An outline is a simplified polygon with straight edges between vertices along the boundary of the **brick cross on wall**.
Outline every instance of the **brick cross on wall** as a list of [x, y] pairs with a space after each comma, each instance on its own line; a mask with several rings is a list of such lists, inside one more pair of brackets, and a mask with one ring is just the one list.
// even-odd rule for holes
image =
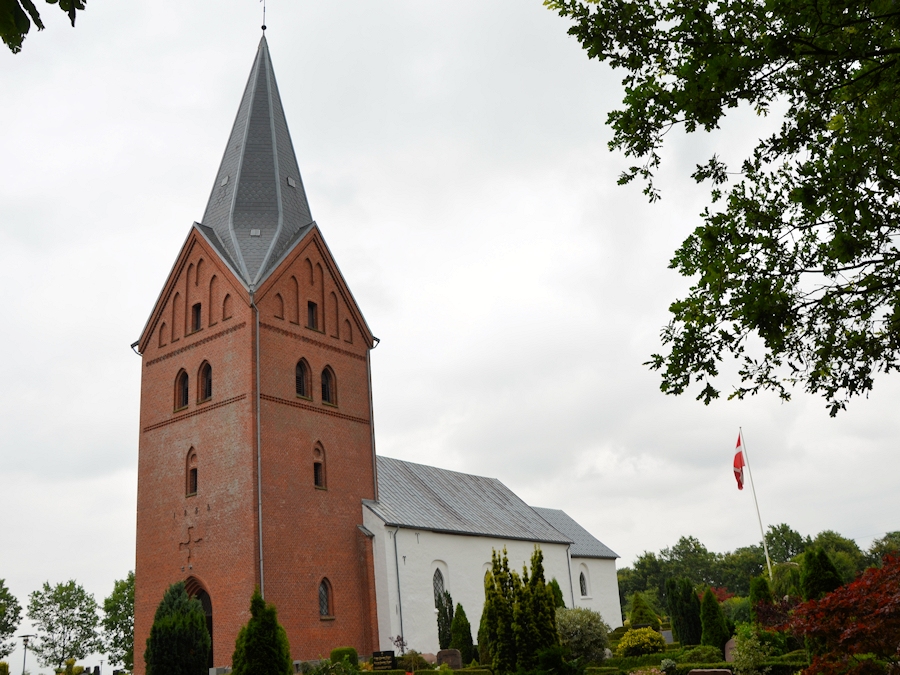
[[188, 554], [188, 562], [190, 562], [192, 557], [193, 548], [202, 542], [202, 537], [196, 537], [194, 534], [194, 526], [187, 527], [187, 540], [179, 543], [179, 550], [187, 550]]

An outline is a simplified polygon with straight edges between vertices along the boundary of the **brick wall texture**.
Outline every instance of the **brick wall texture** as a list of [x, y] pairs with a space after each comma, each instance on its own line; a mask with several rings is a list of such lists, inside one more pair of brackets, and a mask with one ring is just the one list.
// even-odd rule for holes
[[[315, 659], [340, 646], [354, 646], [361, 654], [371, 653], [378, 643], [371, 541], [361, 530], [361, 499], [375, 499], [374, 447], [372, 433], [368, 358], [373, 339], [317, 228], [313, 228], [257, 291], [253, 299], [197, 229], [191, 231], [141, 337], [142, 373], [138, 484], [135, 621], [135, 672], [144, 675], [143, 654], [155, 611], [167, 587], [180, 579], [207, 592], [212, 604], [213, 664], [229, 665], [237, 633], [249, 617], [249, 601], [254, 588], [261, 584], [266, 600], [275, 604], [289, 638], [293, 659]], [[309, 397], [297, 395], [294, 369], [301, 358], [309, 365]], [[321, 375], [327, 367], [334, 373], [336, 400], [333, 405], [322, 400]], [[199, 371], [206, 362], [212, 367], [212, 396], [205, 401]], [[181, 408], [176, 380], [183, 370], [189, 377], [188, 405]], [[319, 587], [324, 579], [331, 591], [329, 616], [320, 615]], [[313, 463], [324, 456], [324, 488], [315, 485]], [[190, 495], [189, 469], [197, 468], [197, 492]], [[192, 307], [200, 303], [200, 328], [194, 329]], [[308, 326], [309, 302], [315, 302], [315, 329]], [[259, 522], [262, 526], [262, 580]]]

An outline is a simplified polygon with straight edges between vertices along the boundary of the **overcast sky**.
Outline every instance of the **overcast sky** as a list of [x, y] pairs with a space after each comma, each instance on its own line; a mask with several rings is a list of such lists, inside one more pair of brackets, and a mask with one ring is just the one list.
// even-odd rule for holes
[[[621, 556], [620, 566], [691, 534], [718, 552], [760, 541], [750, 490], [737, 491], [730, 466], [739, 425], [743, 426], [764, 524], [786, 522], [805, 535], [832, 528], [865, 546], [898, 524], [896, 413], [900, 378], [877, 378], [874, 394], [831, 420], [822, 401], [798, 393], [789, 405], [771, 395], [710, 405], [660, 394], [658, 376], [641, 364], [658, 348], [669, 305], [689, 284], [666, 267], [673, 250], [697, 224], [708, 191], [688, 178], [691, 168], [714, 152], [739, 159], [764, 127], [739, 110], [714, 137], [671, 135], [661, 172], [662, 202], [649, 206], [639, 187], [614, 184], [627, 160], [607, 150], [606, 114], [621, 101], [620, 77], [587, 58], [561, 19], [534, 0], [476, 2], [269, 0], [267, 34], [274, 67], [312, 211], [380, 345], [372, 353], [377, 451], [384, 455], [498, 478], [532, 505], [562, 508]], [[190, 227], [203, 213], [259, 40], [262, 7], [254, 0], [195, 0], [188, 2], [91, 2], [73, 30], [57, 7], [40, 3], [47, 29], [29, 36], [20, 55], [0, 48], [0, 280], [5, 289], [0, 336], [0, 575], [22, 603], [43, 583], [76, 579], [101, 600], [133, 568], [140, 360], [131, 350]]]

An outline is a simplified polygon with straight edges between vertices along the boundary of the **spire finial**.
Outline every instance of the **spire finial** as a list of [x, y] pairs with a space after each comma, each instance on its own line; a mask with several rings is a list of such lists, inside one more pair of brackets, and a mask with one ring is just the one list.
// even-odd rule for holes
[[263, 20], [261, 28], [262, 28], [262, 31], [265, 31], [267, 27], [266, 26], [266, 19], [265, 21], [266, 13], [266, 2], [265, 0], [261, 0], [263, 7]]

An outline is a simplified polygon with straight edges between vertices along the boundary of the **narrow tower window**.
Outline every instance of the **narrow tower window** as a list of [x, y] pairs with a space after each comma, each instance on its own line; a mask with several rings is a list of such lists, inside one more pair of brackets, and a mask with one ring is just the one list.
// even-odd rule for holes
[[324, 450], [318, 445], [314, 449], [313, 477], [315, 487], [321, 489], [326, 489], [325, 458]]
[[187, 407], [189, 403], [189, 378], [187, 372], [182, 369], [176, 379], [176, 384], [175, 409], [177, 410], [182, 409]]
[[319, 588], [319, 611], [321, 617], [328, 617], [332, 616], [331, 595], [330, 585], [327, 579], [323, 579], [320, 583]]
[[295, 374], [295, 379], [296, 395], [306, 398], [311, 398], [311, 389], [309, 381], [309, 369], [305, 361], [301, 359], [296, 365]]
[[211, 399], [212, 395], [212, 371], [211, 366], [208, 362], [204, 362], [200, 369], [199, 378], [200, 384], [199, 401], [207, 401]]
[[192, 330], [195, 331], [200, 330], [201, 326], [201, 303], [197, 303], [192, 306]]
[[186, 488], [186, 495], [191, 496], [197, 494], [198, 488], [198, 460], [196, 452], [192, 449], [188, 453], [187, 465]]
[[580, 591], [582, 597], [588, 597], [588, 591], [586, 578], [584, 572], [581, 572], [579, 577]]
[[315, 302], [309, 301], [308, 304], [307, 323], [307, 327], [313, 329], [318, 330], [318, 314], [317, 305]]
[[336, 406], [336, 392], [335, 379], [333, 373], [330, 368], [326, 367], [323, 371], [321, 376], [322, 390], [322, 401]]

